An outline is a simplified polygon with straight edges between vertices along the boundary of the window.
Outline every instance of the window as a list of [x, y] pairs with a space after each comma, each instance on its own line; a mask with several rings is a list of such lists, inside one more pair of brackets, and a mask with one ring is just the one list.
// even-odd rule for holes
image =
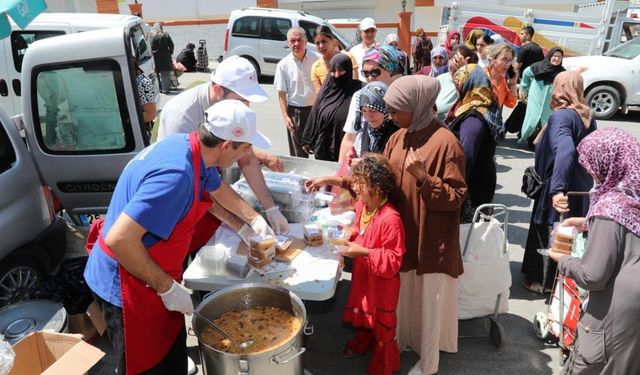
[[[0, 174], [10, 169], [12, 165], [16, 162], [16, 156], [15, 151], [11, 142], [2, 124], [0, 124]], [[9, 126], [13, 126], [13, 124], [9, 124]]]
[[260, 21], [259, 17], [255, 16], [249, 16], [247, 17], [242, 17], [236, 20], [233, 26], [232, 31], [232, 36], [251, 37], [258, 37], [259, 31], [259, 25]]
[[128, 152], [134, 149], [133, 135], [125, 98], [121, 71], [115, 61], [108, 60], [66, 64], [36, 69], [33, 74], [35, 88], [33, 102], [38, 103], [34, 111], [34, 126], [38, 141], [43, 149], [55, 154], [84, 154]]
[[260, 39], [265, 39], [279, 41], [287, 41], [287, 33], [292, 24], [289, 19], [284, 19], [267, 17], [263, 17], [261, 23]]
[[318, 24], [311, 22], [299, 20], [299, 26], [303, 28], [305, 31], [308, 41], [313, 44], [314, 42], [314, 37], [315, 31], [318, 26]]
[[624, 22], [622, 28], [622, 33], [620, 43], [624, 43], [624, 42], [632, 40], [639, 37], [640, 35], [640, 25], [639, 23], [631, 22]]
[[143, 31], [139, 25], [135, 25], [130, 29], [129, 33], [129, 37], [132, 44], [132, 55], [136, 57], [139, 64], [143, 64], [148, 61], [152, 58], [152, 53], [148, 45]]
[[21, 72], [22, 63], [27, 49], [29, 45], [38, 40], [66, 34], [64, 31], [15, 31], [11, 33], [11, 44], [14, 64], [16, 71]]

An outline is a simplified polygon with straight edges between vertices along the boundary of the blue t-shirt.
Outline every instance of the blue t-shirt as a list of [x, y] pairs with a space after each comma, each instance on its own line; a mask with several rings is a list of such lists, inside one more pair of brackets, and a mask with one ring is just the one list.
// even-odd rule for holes
[[[150, 146], [139, 153], [125, 168], [118, 181], [105, 217], [102, 234], [105, 238], [111, 226], [123, 212], [147, 230], [142, 240], [147, 249], [161, 239], [167, 239], [175, 227], [191, 208], [194, 192], [192, 155], [187, 134], [176, 134]], [[116, 306], [122, 307], [119, 270], [117, 262], [104, 253], [96, 241], [86, 267], [84, 275], [88, 285], [98, 296]], [[220, 188], [221, 178], [216, 167], [205, 168], [204, 163], [200, 157], [201, 166], [200, 173], [200, 200], [204, 191], [210, 192]]]

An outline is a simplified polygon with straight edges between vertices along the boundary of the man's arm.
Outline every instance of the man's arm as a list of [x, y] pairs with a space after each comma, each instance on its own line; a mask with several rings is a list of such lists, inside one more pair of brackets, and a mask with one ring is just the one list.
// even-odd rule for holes
[[131, 274], [155, 290], [159, 293], [164, 293], [170, 289], [174, 281], [149, 255], [147, 250], [142, 243], [142, 237], [148, 231], [126, 214], [122, 212], [108, 232], [105, 241], [106, 245], [111, 249], [117, 261]]
[[258, 199], [264, 208], [267, 209], [276, 206], [268, 189], [257, 158], [253, 152], [238, 159], [238, 165], [247, 182]]
[[236, 214], [240, 219], [249, 224], [260, 215], [246, 202], [242, 199], [236, 191], [232, 189], [228, 183], [222, 182], [219, 188], [212, 192], [211, 191], [211, 196], [217, 204]]
[[253, 151], [260, 164], [264, 165], [271, 170], [275, 172], [284, 172], [284, 166], [281, 160], [276, 156], [272, 154], [265, 152], [254, 150]]
[[209, 208], [209, 212], [217, 218], [223, 223], [227, 225], [235, 231], [237, 232], [241, 229], [245, 222], [241, 220], [238, 216], [228, 210], [221, 205], [217, 203], [213, 203], [211, 208]]
[[278, 91], [278, 95], [280, 110], [282, 114], [285, 124], [288, 130], [291, 134], [295, 134], [295, 129], [293, 125], [292, 121], [288, 114], [287, 109], [287, 92], [285, 91]]

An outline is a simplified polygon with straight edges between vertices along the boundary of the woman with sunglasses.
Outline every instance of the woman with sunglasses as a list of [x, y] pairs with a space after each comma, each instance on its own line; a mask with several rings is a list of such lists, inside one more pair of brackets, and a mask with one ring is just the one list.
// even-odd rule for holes
[[338, 53], [346, 53], [350, 58], [353, 66], [352, 73], [354, 79], [358, 79], [358, 65], [353, 55], [345, 50], [341, 50], [341, 44], [335, 37], [329, 26], [321, 25], [316, 28], [314, 36], [314, 41], [318, 51], [322, 58], [317, 60], [312, 66], [311, 71], [311, 78], [315, 93], [317, 94], [320, 90], [329, 72], [331, 59]]
[[313, 153], [318, 160], [337, 161], [343, 134], [342, 127], [346, 119], [351, 99], [354, 93], [361, 88], [362, 82], [352, 77], [352, 66], [351, 59], [346, 54], [338, 53], [331, 60], [330, 76], [326, 79], [316, 99], [303, 132], [301, 144], [304, 151]]
[[[403, 65], [404, 61], [400, 59], [398, 51], [391, 46], [387, 45], [374, 49], [370, 49], [364, 57], [361, 72], [366, 79], [368, 83], [378, 81], [389, 85], [396, 79], [402, 76], [405, 69]], [[341, 145], [338, 162], [343, 164], [347, 159], [347, 155], [354, 152], [353, 149], [356, 136], [362, 129], [363, 115], [360, 109], [360, 92], [356, 92], [353, 96], [350, 104], [347, 118], [344, 124], [343, 130], [345, 133]]]

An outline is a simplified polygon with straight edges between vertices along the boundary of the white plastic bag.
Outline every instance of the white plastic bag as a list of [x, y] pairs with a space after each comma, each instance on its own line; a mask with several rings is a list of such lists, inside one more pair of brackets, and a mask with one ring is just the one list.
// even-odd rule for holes
[[4, 340], [4, 336], [0, 335], [0, 375], [5, 375], [9, 373], [13, 366], [15, 357], [15, 353], [12, 347], [8, 342]]

